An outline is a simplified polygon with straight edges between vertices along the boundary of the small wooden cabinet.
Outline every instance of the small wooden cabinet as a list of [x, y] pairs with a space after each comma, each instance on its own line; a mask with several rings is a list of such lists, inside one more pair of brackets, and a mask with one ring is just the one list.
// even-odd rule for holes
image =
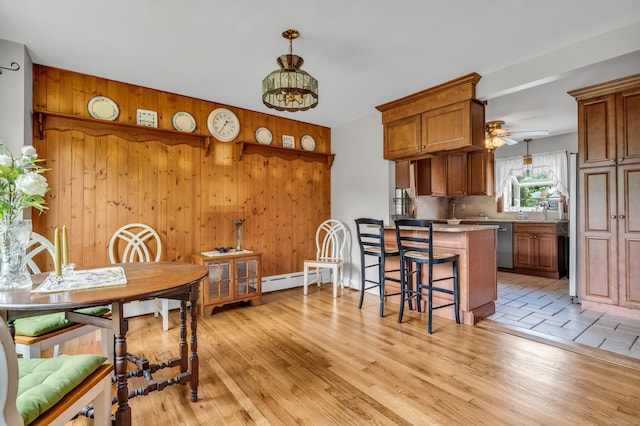
[[484, 126], [484, 104], [474, 99], [467, 100], [426, 112], [421, 115], [422, 152], [431, 153], [471, 147], [483, 148], [485, 131]]
[[516, 223], [513, 224], [513, 251], [514, 269], [516, 273], [542, 276], [552, 278], [558, 278], [564, 275], [564, 237], [559, 235], [557, 223]]
[[420, 131], [420, 116], [412, 116], [389, 123], [384, 126], [384, 157], [389, 160], [407, 158], [421, 153], [423, 149], [421, 142]]
[[199, 253], [191, 255], [192, 263], [200, 264], [208, 269], [208, 278], [202, 281], [199, 306], [201, 314], [205, 316], [205, 312], [212, 313], [213, 308], [236, 302], [249, 301], [253, 304], [260, 303], [261, 293], [261, 254], [257, 253], [230, 254], [206, 256]]
[[485, 150], [478, 150], [465, 153], [459, 153], [433, 156], [415, 161], [415, 177], [416, 195], [445, 196], [494, 195], [494, 154]]

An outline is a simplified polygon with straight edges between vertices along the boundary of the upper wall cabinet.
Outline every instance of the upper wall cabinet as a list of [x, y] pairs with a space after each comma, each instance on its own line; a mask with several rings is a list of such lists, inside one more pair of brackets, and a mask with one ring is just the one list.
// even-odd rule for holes
[[593, 86], [569, 92], [578, 102], [579, 127], [578, 132], [579, 145], [578, 153], [579, 167], [593, 167], [628, 164], [640, 162], [640, 74]]
[[433, 153], [445, 151], [463, 151], [484, 148], [484, 104], [474, 99], [476, 85], [480, 78], [479, 74], [474, 73], [386, 104], [376, 107], [382, 114], [382, 122], [384, 126], [384, 158], [390, 160], [424, 157]]

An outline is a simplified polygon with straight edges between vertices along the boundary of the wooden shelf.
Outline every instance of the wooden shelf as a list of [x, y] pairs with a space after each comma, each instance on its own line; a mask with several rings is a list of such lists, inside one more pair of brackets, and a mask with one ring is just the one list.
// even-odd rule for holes
[[57, 130], [61, 131], [76, 130], [94, 136], [114, 135], [133, 142], [157, 141], [167, 145], [185, 144], [195, 147], [202, 147], [205, 151], [205, 157], [210, 153], [211, 137], [197, 134], [181, 132], [173, 130], [155, 128], [117, 122], [43, 111], [35, 111], [34, 115], [38, 122], [39, 138], [44, 140], [44, 130]]
[[244, 154], [257, 154], [268, 157], [271, 156], [276, 156], [288, 160], [293, 160], [298, 159], [311, 162], [323, 162], [327, 164], [331, 167], [335, 156], [335, 154], [329, 153], [322, 153], [310, 151], [298, 150], [298, 149], [252, 143], [244, 142], [236, 142], [239, 148], [240, 160]]

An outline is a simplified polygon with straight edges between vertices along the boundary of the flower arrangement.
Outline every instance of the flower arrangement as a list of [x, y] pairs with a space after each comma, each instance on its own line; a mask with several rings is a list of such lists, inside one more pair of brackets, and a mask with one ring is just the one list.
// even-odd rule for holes
[[44, 197], [45, 193], [49, 190], [46, 178], [42, 174], [46, 170], [37, 163], [43, 160], [38, 160], [36, 150], [31, 146], [24, 146], [18, 156], [14, 157], [5, 145], [0, 142], [0, 220], [6, 223], [11, 223], [15, 221], [23, 210], [30, 207], [37, 209], [41, 212], [47, 209]]

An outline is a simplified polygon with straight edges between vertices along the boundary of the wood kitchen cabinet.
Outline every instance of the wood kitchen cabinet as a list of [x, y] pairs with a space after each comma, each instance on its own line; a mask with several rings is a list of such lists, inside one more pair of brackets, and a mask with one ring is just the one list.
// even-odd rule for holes
[[473, 152], [439, 155], [415, 161], [415, 176], [416, 195], [445, 196], [488, 195], [494, 195], [494, 154], [485, 150], [478, 150]]
[[475, 86], [481, 77], [477, 74], [473, 73], [440, 85], [376, 107], [382, 114], [382, 123], [384, 127], [384, 158], [388, 160], [411, 159], [423, 158], [430, 153], [455, 150], [466, 150], [484, 147], [484, 104], [474, 99], [475, 95]]
[[634, 76], [599, 85], [589, 87], [570, 92], [578, 101], [578, 117], [579, 121], [578, 136], [578, 167], [593, 167], [628, 164], [640, 162], [640, 74]]
[[414, 156], [422, 152], [422, 146], [420, 132], [420, 116], [413, 116], [389, 123], [384, 126], [384, 158], [389, 160], [406, 158]]
[[200, 264], [208, 269], [208, 276], [202, 283], [200, 294], [200, 311], [202, 315], [211, 314], [213, 308], [236, 302], [249, 301], [253, 304], [260, 303], [261, 293], [261, 254], [253, 253], [206, 256], [199, 254], [191, 254], [192, 263]]
[[580, 258], [580, 295], [583, 308], [609, 312], [620, 315], [636, 315], [640, 305], [640, 264], [637, 260], [640, 256], [640, 73], [632, 76], [569, 92], [578, 102], [578, 149], [580, 189], [580, 221], [579, 236]]
[[470, 99], [465, 101], [428, 111], [421, 114], [421, 120], [422, 152], [431, 153], [472, 147], [485, 148], [484, 104], [474, 99]]
[[416, 196], [447, 196], [447, 183], [446, 178], [447, 174], [446, 167], [446, 156], [436, 156], [415, 161], [414, 177], [415, 181]]
[[493, 196], [495, 192], [494, 187], [494, 151], [483, 150], [472, 151], [467, 153], [467, 195], [480, 195]]
[[455, 154], [450, 154], [446, 156], [447, 160], [447, 180], [447, 196], [463, 196], [467, 195], [467, 153], [457, 153]]
[[532, 275], [542, 276], [552, 278], [558, 278], [564, 275], [564, 238], [558, 233], [558, 225], [555, 223], [516, 223], [513, 224], [513, 254], [514, 272]]

